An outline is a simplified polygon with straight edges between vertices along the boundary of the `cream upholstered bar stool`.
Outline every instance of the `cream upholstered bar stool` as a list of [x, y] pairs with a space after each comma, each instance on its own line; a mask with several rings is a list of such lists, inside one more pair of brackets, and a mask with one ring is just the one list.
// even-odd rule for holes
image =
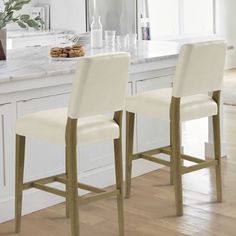
[[[113, 196], [117, 196], [119, 227], [119, 235], [124, 236], [123, 200], [122, 181], [123, 183], [122, 170], [122, 157], [121, 136], [122, 114], [128, 81], [129, 67], [129, 54], [125, 53], [116, 53], [114, 54], [100, 55], [92, 57], [82, 58], [79, 62], [69, 102], [68, 108], [49, 110], [31, 114], [18, 119], [16, 123], [16, 186], [15, 209], [16, 232], [20, 232], [21, 226], [22, 200], [22, 191], [32, 188], [35, 188], [64, 197], [66, 198], [67, 212], [71, 222], [71, 236], [79, 236], [79, 219], [78, 206]], [[107, 140], [114, 140], [115, 165], [116, 175], [116, 189], [108, 191], [77, 182], [77, 145], [83, 143], [90, 143], [104, 141]], [[66, 165], [66, 169], [65, 173], [59, 175], [48, 177], [30, 182], [23, 183], [25, 146], [26, 137], [32, 137], [42, 139], [47, 141], [61, 144], [65, 146]], [[66, 191], [53, 188], [46, 185], [53, 182], [57, 182], [66, 184]], [[78, 187], [95, 193], [94, 195], [82, 196], [78, 198]], [[102, 114], [113, 112], [114, 119]]]
[[[220, 119], [220, 95], [222, 86], [226, 49], [225, 41], [217, 41], [189, 44], [182, 46], [179, 57], [175, 73], [173, 84], [173, 88], [155, 90], [139, 94], [135, 96], [126, 98], [126, 107], [127, 114], [126, 129], [126, 197], [130, 198], [132, 161], [140, 158], [164, 165], [169, 166], [175, 187], [176, 210], [178, 216], [183, 215], [182, 182], [182, 175], [208, 167], [215, 166], [216, 172], [216, 176], [217, 198], [220, 203], [222, 200], [221, 160]], [[206, 161], [192, 156], [181, 154], [181, 122], [213, 116], [214, 143], [215, 159]], [[170, 122], [170, 146], [159, 148], [141, 153], [133, 154], [134, 119], [136, 113], [165, 120]], [[153, 154], [164, 153], [170, 155], [170, 161], [154, 157]], [[187, 160], [196, 163], [189, 167], [185, 167], [182, 160]], [[212, 95], [207, 94], [212, 93]]]

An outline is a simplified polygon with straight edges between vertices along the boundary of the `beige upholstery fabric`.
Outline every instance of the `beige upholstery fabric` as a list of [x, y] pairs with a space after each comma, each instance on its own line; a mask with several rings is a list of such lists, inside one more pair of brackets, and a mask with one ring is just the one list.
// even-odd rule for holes
[[[170, 106], [172, 94], [172, 88], [166, 89], [160, 89], [147, 92], [139, 94], [135, 96], [128, 97], [126, 103], [126, 110], [130, 112], [141, 114], [156, 118], [159, 118], [163, 120], [170, 120]], [[217, 114], [217, 104], [210, 97], [206, 95], [201, 94], [199, 95], [195, 95], [181, 98], [181, 104], [180, 119], [183, 121], [191, 120], [211, 116]]]
[[16, 134], [26, 136], [43, 139], [51, 142], [65, 144], [65, 133], [67, 118], [78, 119], [77, 139], [78, 143], [89, 143], [115, 139], [119, 138], [119, 125], [112, 119], [102, 115], [107, 112], [112, 113], [123, 110], [127, 84], [128, 84], [129, 70], [129, 54], [121, 52], [122, 53], [103, 54], [91, 57], [82, 58], [79, 62], [75, 78], [71, 94], [68, 108], [64, 108], [39, 112], [27, 115], [17, 120], [16, 125]]
[[[16, 127], [16, 134], [24, 136], [32, 137], [55, 143], [65, 144], [65, 131], [67, 119], [67, 108], [63, 108], [59, 109], [51, 110], [39, 112], [27, 115], [17, 120]], [[115, 139], [119, 138], [119, 126], [110, 118], [105, 116], [99, 115], [78, 119], [78, 123], [77, 136], [78, 143], [89, 143]]]
[[198, 94], [220, 90], [222, 89], [224, 70], [226, 51], [226, 42], [219, 40], [214, 41], [189, 44], [182, 46], [179, 57], [174, 78], [173, 91], [173, 97], [180, 97]]
[[188, 44], [182, 46], [177, 65], [173, 83], [173, 89], [163, 89], [146, 92], [132, 97], [128, 97], [126, 103], [126, 110], [130, 112], [137, 113], [166, 120], [170, 120], [170, 112], [171, 98], [174, 97], [181, 98], [180, 111], [180, 117], [181, 121], [185, 121], [205, 117], [216, 115], [218, 111], [217, 105], [212, 98], [206, 95], [207, 93], [220, 90], [222, 89], [222, 83], [223, 79], [226, 49], [226, 45], [225, 41], [219, 40], [214, 41]]
[[94, 56], [81, 59], [77, 69], [76, 76], [70, 98], [68, 110], [68, 116], [74, 119], [88, 116], [98, 114], [102, 114], [105, 112], [112, 112], [122, 110], [124, 109], [124, 103], [129, 74], [129, 53], [115, 53], [113, 54], [107, 54]]

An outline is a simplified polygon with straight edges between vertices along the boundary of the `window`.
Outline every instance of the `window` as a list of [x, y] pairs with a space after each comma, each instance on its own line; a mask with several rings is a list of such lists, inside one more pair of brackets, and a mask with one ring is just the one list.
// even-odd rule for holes
[[150, 26], [150, 31], [151, 39], [155, 40], [169, 38], [173, 38], [189, 36], [198, 35], [196, 36], [206, 35], [210, 35], [214, 34], [215, 14], [215, 0], [141, 0], [140, 8], [141, 14], [141, 25], [143, 21]]
[[185, 35], [198, 34], [213, 34], [214, 32], [214, 1], [212, 0], [183, 0], [183, 28], [183, 32]]

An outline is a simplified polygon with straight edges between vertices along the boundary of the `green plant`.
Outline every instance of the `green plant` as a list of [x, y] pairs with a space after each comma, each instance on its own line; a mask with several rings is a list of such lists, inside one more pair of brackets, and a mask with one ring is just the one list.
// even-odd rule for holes
[[28, 4], [31, 0], [2, 0], [4, 6], [2, 11], [1, 9], [0, 12], [0, 30], [6, 27], [6, 25], [12, 23], [16, 23], [22, 28], [26, 28], [30, 27], [35, 29], [39, 29], [39, 28], [43, 23], [43, 22], [40, 17], [33, 18], [31, 17], [27, 14], [18, 14], [16, 13], [22, 9], [24, 5]]

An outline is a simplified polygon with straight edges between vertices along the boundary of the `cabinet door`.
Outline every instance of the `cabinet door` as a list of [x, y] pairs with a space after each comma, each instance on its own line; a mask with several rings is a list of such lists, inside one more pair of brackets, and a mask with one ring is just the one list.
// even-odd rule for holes
[[[137, 151], [139, 152], [143, 151], [148, 150], [162, 146], [169, 145], [169, 122], [162, 121], [154, 118], [146, 117], [148, 116], [137, 115]], [[169, 76], [164, 76], [152, 79], [151, 79], [140, 81], [139, 80], [136, 84], [136, 93], [141, 93], [150, 90], [171, 87], [172, 79], [172, 75], [167, 75]]]
[[[7, 105], [0, 105], [0, 207], [1, 205], [2, 207], [1, 202], [3, 202], [13, 194], [14, 190], [14, 169], [15, 171], [14, 164], [14, 130], [13, 122], [14, 116], [11, 112], [11, 107], [8, 103]], [[0, 216], [0, 220], [1, 222], [1, 218]]]
[[[83, 171], [89, 171], [94, 169], [111, 165], [114, 163], [114, 156], [113, 141], [111, 140], [112, 141], [108, 141], [100, 143], [81, 145], [79, 147], [79, 152], [81, 163], [82, 172]], [[128, 85], [127, 94], [130, 95], [132, 94], [132, 85], [131, 81]], [[123, 126], [123, 130], [122, 135], [124, 142], [125, 140], [125, 125], [124, 125]], [[124, 111], [123, 119], [123, 123], [125, 124], [125, 112]], [[124, 155], [125, 148], [123, 145], [123, 157]], [[113, 116], [112, 114], [111, 117]]]
[[[44, 177], [64, 172], [64, 146], [45, 142], [40, 140], [31, 138], [27, 138], [26, 143], [26, 151], [25, 174], [25, 182], [30, 180]], [[67, 94], [54, 95], [56, 96], [45, 97], [23, 101], [17, 102], [17, 116], [19, 117], [31, 113], [49, 109], [53, 109], [62, 107], [66, 107], [68, 104], [69, 95]]]

